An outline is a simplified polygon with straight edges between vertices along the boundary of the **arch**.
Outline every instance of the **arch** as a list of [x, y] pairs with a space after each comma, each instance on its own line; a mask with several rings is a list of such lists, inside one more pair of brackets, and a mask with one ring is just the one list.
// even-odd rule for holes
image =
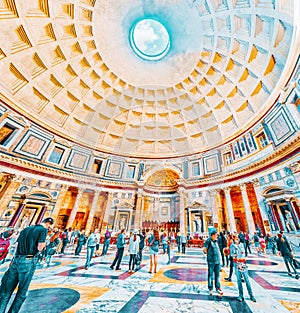
[[290, 194], [294, 192], [288, 188], [280, 186], [273, 185], [266, 188], [262, 191], [262, 196], [265, 197], [269, 197], [276, 194]]
[[169, 170], [175, 172], [179, 177], [179, 179], [183, 179], [183, 174], [182, 170], [181, 170], [177, 167], [173, 165], [169, 165], [167, 166], [163, 164], [158, 164], [144, 173], [141, 178], [145, 183], [149, 178], [151, 176], [155, 173], [162, 170]]

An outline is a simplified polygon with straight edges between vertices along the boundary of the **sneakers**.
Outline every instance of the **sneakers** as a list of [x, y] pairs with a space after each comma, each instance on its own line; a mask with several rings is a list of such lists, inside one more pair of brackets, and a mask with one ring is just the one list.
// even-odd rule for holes
[[289, 272], [288, 275], [292, 277], [292, 273]]
[[254, 296], [250, 296], [250, 300], [254, 302], [256, 302], [256, 298]]
[[209, 290], [209, 295], [212, 296], [213, 295], [213, 291], [211, 290]]
[[109, 267], [111, 268], [109, 269], [114, 270], [114, 267], [112, 266]]
[[295, 277], [298, 281], [299, 278], [299, 275], [297, 273]]
[[231, 282], [231, 278], [229, 276], [228, 278], [224, 278], [225, 281]]
[[223, 290], [222, 292], [221, 288], [219, 288], [216, 290], [219, 295], [223, 295]]
[[239, 296], [237, 299], [237, 301], [241, 302], [245, 300], [244, 299], [243, 296]]

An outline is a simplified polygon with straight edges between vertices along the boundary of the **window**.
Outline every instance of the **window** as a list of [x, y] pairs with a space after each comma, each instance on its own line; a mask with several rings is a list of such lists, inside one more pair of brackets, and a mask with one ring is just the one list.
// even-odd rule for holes
[[199, 176], [200, 174], [200, 167], [199, 162], [194, 162], [196, 163], [192, 163], [192, 172], [193, 176]]
[[0, 132], [0, 145], [5, 146], [9, 145], [8, 144], [14, 136], [18, 130], [18, 128], [8, 123], [6, 123], [1, 127]]
[[261, 185], [265, 185], [266, 184], [265, 179], [264, 177], [260, 177], [259, 180], [259, 184]]
[[268, 145], [268, 141], [266, 136], [264, 132], [260, 133], [258, 136], [257, 134], [257, 139], [260, 146], [262, 148], [266, 147]]
[[281, 175], [280, 171], [275, 171], [276, 179], [279, 180], [282, 178]]
[[284, 171], [286, 176], [292, 175], [292, 170], [290, 168], [286, 167], [285, 166]]
[[93, 173], [98, 174], [100, 174], [100, 172], [102, 165], [102, 160], [98, 159], [94, 159], [93, 167], [92, 169]]
[[232, 154], [230, 151], [224, 154], [223, 155], [224, 162], [227, 166], [228, 165], [233, 163]]
[[233, 149], [235, 158], [240, 158], [241, 154], [240, 153], [239, 147], [237, 142], [236, 141], [233, 145]]
[[126, 178], [130, 179], [134, 179], [135, 173], [135, 166], [132, 165], [128, 165], [127, 173], [126, 174]]
[[239, 142], [242, 153], [243, 154], [247, 152], [247, 151], [244, 139], [241, 139]]
[[268, 174], [268, 178], [269, 182], [272, 182], [274, 180], [273, 175], [274, 174]]
[[62, 157], [65, 151], [64, 149], [56, 146], [53, 150], [48, 160], [50, 162], [56, 164], [60, 164], [60, 163], [62, 159]]

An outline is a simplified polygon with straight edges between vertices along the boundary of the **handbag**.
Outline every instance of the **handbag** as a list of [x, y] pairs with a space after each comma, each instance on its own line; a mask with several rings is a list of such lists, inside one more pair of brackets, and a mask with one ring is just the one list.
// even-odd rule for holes
[[293, 264], [296, 269], [300, 269], [300, 262], [294, 258], [293, 257], [292, 263], [293, 261]]

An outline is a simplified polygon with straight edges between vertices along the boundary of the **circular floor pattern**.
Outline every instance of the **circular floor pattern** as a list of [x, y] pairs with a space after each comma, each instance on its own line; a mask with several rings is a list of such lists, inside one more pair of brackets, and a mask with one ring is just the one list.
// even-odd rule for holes
[[176, 268], [178, 269], [173, 269], [165, 271], [164, 274], [166, 277], [177, 280], [183, 281], [187, 281], [200, 282], [207, 281], [207, 269], [200, 269], [180, 268]]
[[40, 312], [47, 313], [60, 313], [68, 309], [76, 303], [77, 303], [80, 297], [80, 293], [72, 289], [66, 288], [44, 288], [42, 289], [30, 290], [20, 312], [23, 313], [42, 313]]
[[247, 264], [258, 265], [271, 266], [278, 265], [278, 263], [270, 261], [260, 260], [247, 260], [246, 262]]

